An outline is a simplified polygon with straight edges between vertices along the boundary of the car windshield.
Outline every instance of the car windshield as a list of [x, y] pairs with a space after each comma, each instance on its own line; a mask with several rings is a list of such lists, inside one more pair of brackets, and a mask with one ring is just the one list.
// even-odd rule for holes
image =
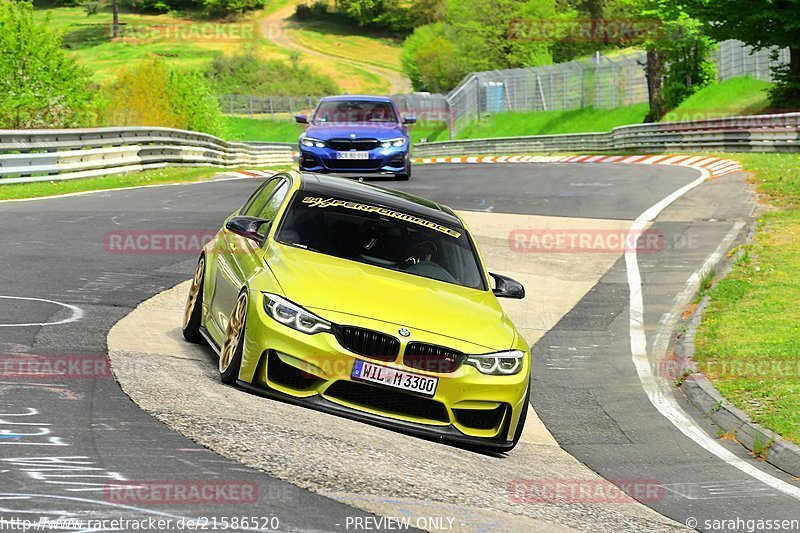
[[397, 123], [398, 120], [391, 102], [377, 102], [361, 100], [347, 100], [345, 101], [324, 101], [320, 103], [314, 115], [313, 122], [319, 123]]
[[276, 237], [281, 243], [329, 255], [436, 280], [482, 290], [486, 288], [477, 254], [469, 236], [463, 228], [450, 227], [422, 217], [367, 203], [300, 192], [293, 199]]

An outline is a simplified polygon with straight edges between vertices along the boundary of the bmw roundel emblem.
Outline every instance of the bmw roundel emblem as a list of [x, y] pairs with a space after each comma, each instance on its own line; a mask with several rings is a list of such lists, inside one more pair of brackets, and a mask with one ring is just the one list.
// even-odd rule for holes
[[356, 138], [356, 134], [352, 133], [350, 134], [350, 138]]
[[408, 337], [412, 334], [411, 333], [407, 328], [400, 328], [398, 331], [399, 334], [404, 337]]

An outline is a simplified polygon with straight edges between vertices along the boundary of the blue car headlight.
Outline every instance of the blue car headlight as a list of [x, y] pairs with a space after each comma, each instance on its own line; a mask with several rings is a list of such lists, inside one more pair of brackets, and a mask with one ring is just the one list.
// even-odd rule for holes
[[397, 147], [401, 147], [405, 145], [405, 138], [400, 138], [390, 139], [381, 142], [381, 148]]
[[309, 137], [304, 137], [300, 139], [300, 144], [307, 147], [316, 147], [321, 148], [325, 146], [325, 142], [321, 140]]
[[279, 296], [269, 293], [263, 293], [264, 297], [264, 308], [268, 315], [277, 321], [294, 329], [307, 334], [313, 334], [326, 331], [331, 331], [332, 324], [297, 305]]
[[511, 375], [516, 374], [522, 369], [525, 352], [518, 350], [510, 350], [501, 352], [479, 355], [471, 355], [467, 357], [465, 363], [474, 367], [483, 374], [492, 375]]

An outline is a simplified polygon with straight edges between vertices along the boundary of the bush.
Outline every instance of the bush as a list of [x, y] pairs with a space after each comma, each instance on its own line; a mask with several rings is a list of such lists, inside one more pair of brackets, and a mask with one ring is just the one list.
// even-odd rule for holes
[[284, 96], [328, 95], [340, 92], [339, 88], [331, 78], [317, 73], [312, 69], [304, 66], [297, 60], [293, 65], [280, 60], [264, 60], [251, 54], [232, 56], [219, 56], [214, 59], [205, 72], [218, 94], [238, 94]]
[[411, 81], [414, 89], [418, 91], [445, 92], [456, 86], [466, 73], [459, 68], [458, 53], [450, 37], [449, 27], [442, 22], [418, 27], [404, 42], [402, 57], [402, 63], [404, 71]]
[[248, 11], [262, 9], [265, 4], [265, 0], [203, 0], [203, 9], [206, 14], [212, 17], [225, 17], [233, 15], [241, 15]]
[[88, 72], [78, 66], [74, 59], [67, 57], [61, 47], [61, 37], [48, 30], [49, 19], [38, 25], [33, 19], [33, 6], [31, 2], [0, 0], [0, 128], [49, 128], [82, 126], [93, 121], [93, 101]]
[[318, 0], [312, 3], [301, 3], [296, 5], [294, 17], [300, 20], [318, 20], [323, 19], [329, 16], [329, 5], [327, 1], [323, 0]]
[[153, 59], [125, 69], [120, 72], [116, 81], [106, 88], [107, 106], [106, 120], [110, 125], [121, 126], [142, 126], [169, 127], [203, 132], [215, 135], [224, 135], [223, 121], [218, 103], [208, 82], [199, 72], [170, 69], [161, 59]]

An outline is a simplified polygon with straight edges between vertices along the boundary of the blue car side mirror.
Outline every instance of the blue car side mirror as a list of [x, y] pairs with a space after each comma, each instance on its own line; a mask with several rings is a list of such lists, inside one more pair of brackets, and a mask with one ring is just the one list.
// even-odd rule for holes
[[307, 124], [308, 122], [307, 116], [303, 114], [299, 115], [296, 115], [295, 118], [296, 122], [302, 124]]
[[416, 123], [417, 119], [414, 115], [405, 115], [403, 121], [404, 124], [411, 124]]

